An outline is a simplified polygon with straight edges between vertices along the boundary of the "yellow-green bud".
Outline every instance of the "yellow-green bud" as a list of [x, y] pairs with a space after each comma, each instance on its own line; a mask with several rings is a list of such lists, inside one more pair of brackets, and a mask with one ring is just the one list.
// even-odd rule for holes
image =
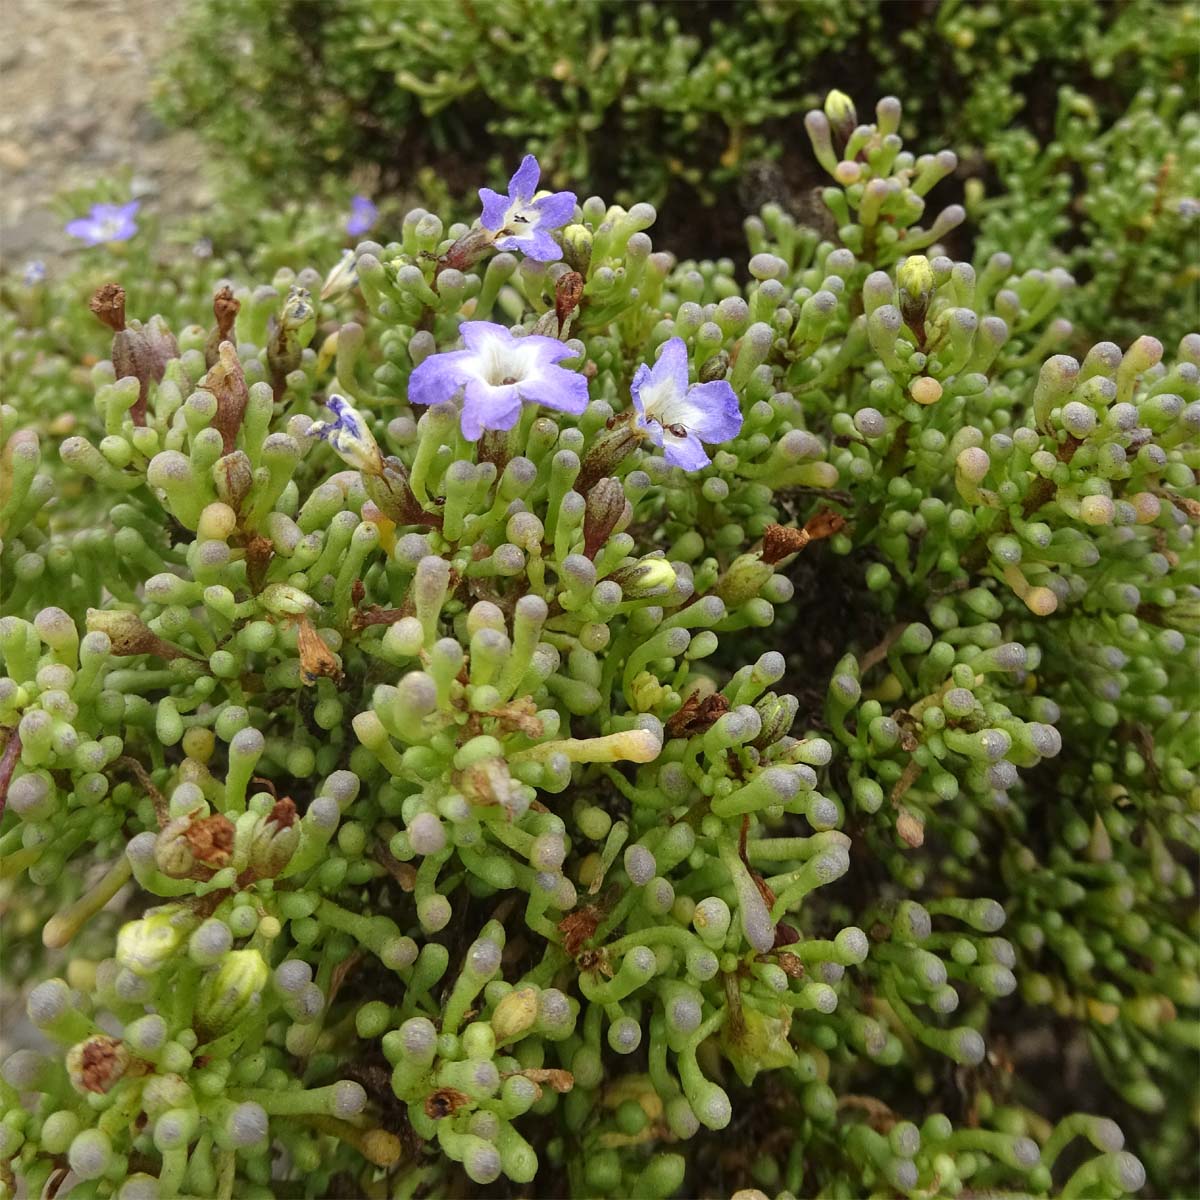
[[856, 108], [850, 97], [840, 90], [834, 89], [827, 94], [824, 104], [824, 112], [832, 127], [840, 136], [844, 145], [858, 124]]
[[923, 255], [913, 255], [906, 258], [899, 267], [897, 273], [897, 283], [900, 289], [915, 301], [928, 295], [934, 287], [934, 278], [932, 269], [927, 257]]
[[766, 563], [758, 553], [747, 553], [738, 557], [718, 580], [714, 590], [728, 608], [733, 609], [758, 595], [761, 588], [775, 573], [774, 567]]
[[269, 812], [256, 821], [250, 840], [249, 867], [259, 878], [273, 878], [288, 864], [299, 842], [300, 830], [293, 801], [286, 797], [277, 801]]
[[297, 588], [287, 584], [278, 583], [270, 585], [259, 594], [259, 602], [266, 611], [276, 616], [297, 616], [311, 611], [317, 607], [315, 601], [304, 592]]
[[657, 707], [669, 694], [670, 689], [662, 684], [657, 677], [648, 671], [641, 671], [633, 680], [631, 686], [631, 693], [635, 710], [639, 712], [647, 712]]
[[496, 1007], [490, 1023], [498, 1043], [516, 1039], [529, 1030], [536, 1023], [538, 1011], [538, 994], [537, 989], [530, 987], [516, 989], [504, 996]]
[[218, 965], [208, 972], [201, 982], [196, 1005], [196, 1017], [206, 1031], [217, 1033], [226, 1031], [261, 1007], [263, 992], [270, 976], [270, 969], [258, 950], [249, 949], [227, 952]]
[[634, 600], [647, 599], [668, 594], [674, 587], [677, 579], [675, 570], [665, 558], [658, 556], [648, 556], [635, 563], [614, 572], [610, 578], [619, 584], [625, 599]]
[[589, 269], [593, 242], [593, 235], [587, 227], [581, 224], [574, 224], [564, 228], [562, 236], [564, 260], [574, 270], [586, 277]]
[[897, 279], [901, 314], [905, 323], [917, 336], [923, 344], [925, 334], [924, 323], [932, 296], [935, 281], [928, 259], [922, 255], [915, 255], [904, 260], [897, 272]]
[[751, 1085], [759, 1071], [792, 1065], [796, 1060], [796, 1053], [789, 1040], [789, 1033], [792, 1021], [792, 1011], [781, 1004], [774, 1015], [769, 1015], [749, 1006], [743, 1006], [741, 1023], [726, 1022], [721, 1037], [722, 1048], [743, 1083]]
[[116, 956], [119, 963], [137, 975], [148, 976], [160, 970], [179, 949], [197, 922], [189, 911], [181, 907], [155, 909], [141, 919], [124, 925], [118, 933]]

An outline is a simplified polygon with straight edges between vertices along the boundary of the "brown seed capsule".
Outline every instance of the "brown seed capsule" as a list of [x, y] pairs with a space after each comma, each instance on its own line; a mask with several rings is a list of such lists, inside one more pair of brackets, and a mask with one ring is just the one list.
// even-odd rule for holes
[[210, 368], [199, 386], [213, 394], [217, 402], [217, 413], [210, 424], [221, 434], [223, 441], [223, 455], [231, 455], [236, 448], [237, 434], [242, 424], [249, 397], [245, 376], [235, 348], [231, 342], [225, 341], [219, 345], [218, 360]]
[[308, 616], [301, 616], [297, 623], [297, 646], [304, 683], [310, 685], [316, 682], [317, 678], [324, 676], [338, 682], [342, 679], [341, 665], [337, 657], [320, 636]]
[[555, 310], [560, 331], [578, 307], [582, 298], [584, 289], [584, 278], [578, 271], [569, 271], [560, 276], [556, 284], [555, 297]]
[[693, 692], [685, 700], [681, 708], [672, 715], [666, 723], [666, 737], [671, 738], [687, 738], [706, 731], [730, 708], [728, 700], [721, 694], [715, 692], [703, 697], [697, 692]]
[[206, 344], [205, 353], [206, 367], [210, 368], [218, 361], [220, 344], [231, 339], [231, 333], [237, 316], [240, 310], [240, 302], [235, 298], [232, 290], [228, 285], [224, 285], [213, 296], [213, 310], [216, 326], [210, 334]]
[[89, 306], [101, 322], [114, 331], [111, 356], [117, 378], [137, 377], [140, 385], [138, 398], [130, 410], [131, 421], [138, 426], [146, 425], [146, 411], [150, 382], [161, 382], [168, 362], [179, 357], [179, 350], [174, 337], [160, 317], [153, 317], [144, 327], [139, 321], [127, 322], [125, 308], [125, 291], [117, 284], [105, 284], [94, 294]]
[[617, 478], [603, 478], [587, 491], [584, 521], [584, 555], [592, 560], [605, 544], [624, 514], [627, 502], [623, 487]]
[[125, 309], [126, 297], [124, 289], [118, 284], [110, 283], [101, 286], [94, 294], [89, 303], [89, 307], [99, 320], [114, 332], [122, 332], [126, 327]]

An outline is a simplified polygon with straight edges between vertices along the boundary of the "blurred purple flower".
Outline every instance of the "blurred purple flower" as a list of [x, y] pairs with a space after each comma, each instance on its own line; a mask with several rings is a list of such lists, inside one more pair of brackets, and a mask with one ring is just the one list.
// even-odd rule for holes
[[346, 231], [350, 236], [359, 237], [372, 229], [378, 218], [378, 208], [368, 197], [361, 195], [355, 195], [351, 201], [351, 213], [346, 222]]
[[22, 275], [23, 283], [28, 287], [33, 287], [45, 280], [47, 274], [45, 264], [40, 260], [31, 260], [25, 264]]
[[89, 216], [75, 219], [65, 226], [65, 231], [69, 236], [82, 240], [89, 246], [126, 241], [138, 233], [138, 227], [134, 218], [140, 207], [140, 202], [135, 200], [123, 205], [96, 204], [92, 206]]
[[432, 355], [419, 364], [408, 381], [408, 402], [422, 406], [455, 399], [462, 392], [461, 425], [464, 438], [476, 441], [484, 430], [510, 430], [519, 418], [522, 402], [539, 404], [578, 416], [588, 404], [588, 385], [585, 376], [556, 365], [560, 360], [575, 356], [575, 352], [556, 339], [537, 335], [514, 337], [509, 328], [486, 321], [464, 322], [460, 328], [466, 349]]
[[687, 349], [682, 339], [675, 336], [665, 343], [654, 367], [641, 363], [634, 376], [631, 388], [637, 423], [654, 443], [662, 448], [668, 464], [688, 470], [700, 470], [711, 461], [701, 442], [715, 444], [730, 440], [740, 432], [743, 420], [736, 394], [728, 382], [721, 380], [689, 386]]
[[483, 207], [481, 222], [484, 228], [495, 234], [495, 246], [503, 251], [520, 251], [532, 259], [545, 262], [558, 261], [562, 256], [562, 251], [550, 232], [563, 226], [573, 217], [576, 201], [576, 194], [566, 191], [535, 197], [540, 176], [540, 167], [534, 155], [527, 155], [509, 182], [507, 196], [482, 187], [479, 192]]

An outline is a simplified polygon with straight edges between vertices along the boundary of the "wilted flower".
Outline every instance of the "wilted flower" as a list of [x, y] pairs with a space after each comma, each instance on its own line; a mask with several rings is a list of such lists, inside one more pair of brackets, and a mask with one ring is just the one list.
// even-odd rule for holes
[[366, 233], [373, 228], [378, 218], [378, 208], [368, 197], [361, 195], [355, 195], [351, 201], [351, 212], [345, 224], [346, 231], [350, 236], [358, 237]]
[[517, 423], [522, 402], [539, 404], [575, 415], [582, 413], [588, 402], [587, 380], [580, 374], [555, 365], [563, 359], [573, 357], [575, 352], [554, 338], [532, 335], [516, 338], [509, 328], [486, 321], [466, 322], [460, 328], [467, 349], [432, 355], [420, 364], [409, 379], [408, 398], [410, 403], [428, 405], [455, 398], [462, 391], [462, 435], [476, 441], [485, 429], [507, 431]]
[[711, 462], [701, 443], [720, 443], [735, 437], [741, 428], [743, 419], [735, 392], [728, 382], [720, 380], [689, 386], [687, 352], [683, 339], [676, 337], [666, 341], [655, 366], [640, 365], [632, 381], [631, 390], [637, 422], [655, 444], [662, 447], [668, 464], [696, 471]]
[[309, 435], [327, 441], [348, 465], [369, 474], [381, 474], [383, 469], [382, 455], [363, 418], [344, 397], [332, 393], [326, 401], [326, 407], [334, 414], [335, 420], [315, 422], [309, 429]]
[[69, 222], [64, 229], [68, 235], [83, 240], [88, 246], [127, 241], [139, 231], [134, 219], [140, 207], [140, 201], [132, 201], [124, 205], [94, 204], [89, 215]]
[[320, 299], [329, 299], [344, 294], [353, 288], [358, 282], [355, 251], [345, 248], [339, 261], [330, 271], [326, 277], [320, 295]]
[[495, 245], [501, 250], [522, 252], [530, 258], [545, 262], [556, 261], [562, 257], [562, 250], [550, 233], [566, 224], [573, 215], [576, 203], [576, 194], [566, 191], [543, 195], [535, 200], [541, 168], [533, 155], [527, 155], [509, 182], [507, 196], [482, 187], [478, 192], [483, 205], [481, 220], [483, 227], [495, 234]]

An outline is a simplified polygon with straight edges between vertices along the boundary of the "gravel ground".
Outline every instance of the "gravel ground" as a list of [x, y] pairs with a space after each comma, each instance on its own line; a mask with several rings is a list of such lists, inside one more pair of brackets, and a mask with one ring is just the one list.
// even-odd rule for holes
[[132, 169], [134, 194], [167, 218], [201, 209], [212, 201], [211, 191], [202, 178], [200, 147], [190, 133], [168, 131], [151, 111], [148, 102], [156, 59], [171, 41], [186, 0], [3, 0], [5, 35], [0, 45], [0, 250], [9, 269], [32, 257], [52, 260], [70, 249], [61, 231], [62, 221], [48, 206], [57, 193], [127, 168]]

